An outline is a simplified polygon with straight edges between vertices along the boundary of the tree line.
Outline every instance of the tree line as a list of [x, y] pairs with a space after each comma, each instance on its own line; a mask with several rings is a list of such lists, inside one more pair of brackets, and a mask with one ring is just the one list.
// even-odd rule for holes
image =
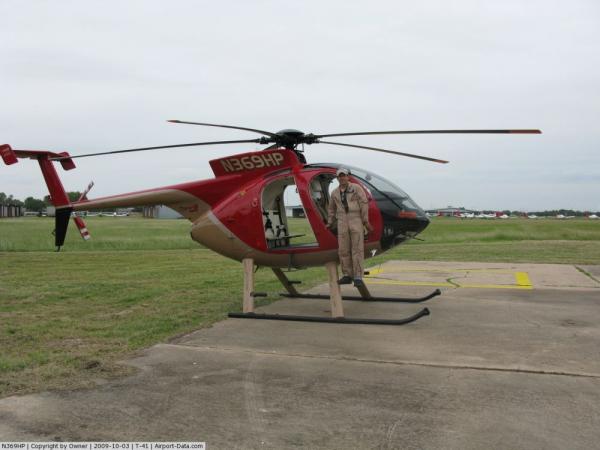
[[[22, 206], [28, 211], [33, 211], [40, 212], [52, 205], [49, 194], [42, 199], [38, 199], [30, 196], [23, 201], [15, 198], [12, 194], [8, 195], [4, 192], [0, 192], [0, 205], [5, 205]], [[71, 201], [76, 201], [81, 197], [81, 192], [75, 191], [71, 191], [67, 193]]]

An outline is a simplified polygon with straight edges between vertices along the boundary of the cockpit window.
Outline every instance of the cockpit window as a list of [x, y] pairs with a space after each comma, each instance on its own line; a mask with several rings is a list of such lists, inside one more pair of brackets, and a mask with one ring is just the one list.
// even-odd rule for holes
[[352, 169], [351, 171], [352, 175], [357, 176], [385, 195], [389, 198], [403, 200], [409, 198], [407, 194], [398, 187], [383, 178], [360, 169]]
[[[393, 183], [378, 175], [359, 168], [343, 165], [351, 171], [351, 176], [358, 178], [369, 191], [374, 199], [379, 202], [389, 203], [402, 210], [410, 210], [415, 211], [421, 215], [426, 215], [417, 204], [401, 189]], [[340, 165], [332, 163], [328, 164], [323, 163], [306, 166], [304, 168], [327, 167], [340, 167]]]
[[351, 174], [362, 180], [370, 189], [373, 196], [376, 200], [388, 200], [397, 204], [397, 206], [413, 210], [421, 210], [404, 191], [389, 181], [378, 175], [356, 168], [351, 168]]

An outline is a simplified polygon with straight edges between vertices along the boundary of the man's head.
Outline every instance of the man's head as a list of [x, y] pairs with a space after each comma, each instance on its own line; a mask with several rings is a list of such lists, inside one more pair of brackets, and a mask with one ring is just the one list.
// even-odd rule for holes
[[348, 184], [349, 180], [349, 170], [343, 167], [338, 169], [336, 173], [338, 180], [338, 181], [341, 186], [345, 186]]

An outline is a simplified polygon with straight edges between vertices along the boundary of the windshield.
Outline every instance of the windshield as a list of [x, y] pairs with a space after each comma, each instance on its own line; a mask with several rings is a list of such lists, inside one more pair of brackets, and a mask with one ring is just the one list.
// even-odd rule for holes
[[403, 205], [404, 208], [415, 210], [421, 210], [404, 191], [394, 184], [378, 175], [366, 171], [358, 168], [350, 168], [352, 175], [362, 180], [371, 189], [371, 193], [376, 200], [388, 199], [399, 206]]
[[[351, 171], [351, 176], [358, 178], [370, 192], [373, 198], [377, 201], [387, 202], [394, 205], [402, 210], [412, 210], [424, 216], [425, 214], [417, 204], [400, 188], [388, 180], [380, 176], [362, 169], [346, 165], [343, 165]], [[319, 163], [306, 166], [308, 168], [322, 167], [335, 168], [342, 167], [337, 163]]]

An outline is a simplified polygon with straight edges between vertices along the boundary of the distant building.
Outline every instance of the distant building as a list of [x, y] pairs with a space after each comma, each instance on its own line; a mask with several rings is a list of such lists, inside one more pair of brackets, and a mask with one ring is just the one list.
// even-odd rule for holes
[[286, 206], [286, 216], [289, 217], [298, 218], [302, 218], [306, 217], [305, 212], [302, 206], [298, 205], [299, 206]]
[[143, 211], [143, 218], [166, 219], [178, 219], [184, 217], [176, 211], [166, 206], [162, 205], [156, 205], [152, 206], [144, 206]]
[[25, 210], [23, 206], [15, 205], [0, 205], [0, 218], [20, 217], [24, 215]]
[[449, 206], [445, 208], [433, 209], [425, 211], [431, 215], [448, 216], [457, 216], [461, 214], [470, 214], [475, 212], [475, 211], [467, 209], [463, 207], [455, 207]]

